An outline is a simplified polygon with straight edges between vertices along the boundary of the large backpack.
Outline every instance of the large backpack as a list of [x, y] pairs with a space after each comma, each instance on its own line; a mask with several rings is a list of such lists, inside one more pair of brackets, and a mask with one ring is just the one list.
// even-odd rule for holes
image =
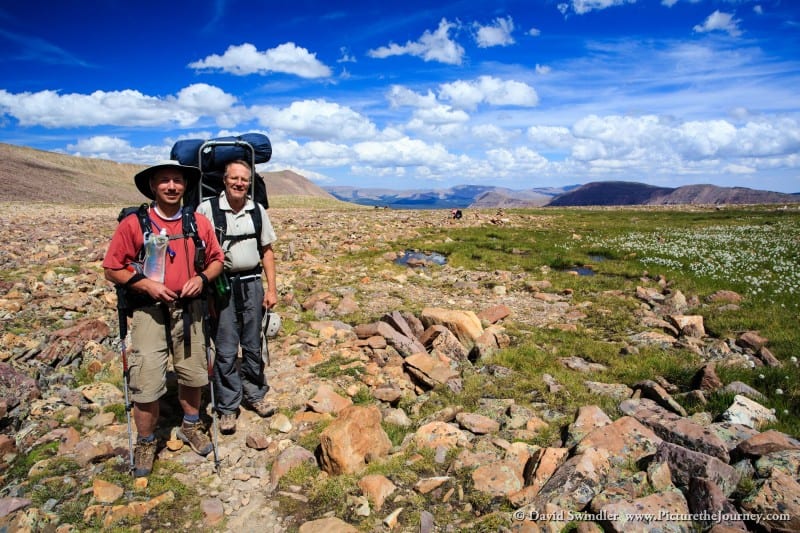
[[[197, 272], [201, 272], [205, 264], [205, 244], [199, 236], [196, 224], [194, 209], [190, 206], [184, 206], [182, 220], [182, 234], [170, 236], [170, 240], [183, 239], [193, 239], [195, 246], [194, 266]], [[132, 290], [127, 286], [117, 284], [116, 289], [118, 300], [118, 309], [128, 316], [132, 316], [133, 311], [139, 308], [151, 305], [157, 302], [146, 294]], [[152, 233], [152, 226], [149, 215], [149, 204], [143, 203], [142, 205], [123, 208], [117, 218], [120, 223], [129, 216], [136, 216], [143, 234]], [[138, 271], [137, 266], [144, 262], [144, 247], [142, 247], [130, 268]]]
[[185, 191], [184, 204], [196, 208], [202, 201], [218, 195], [225, 189], [223, 179], [225, 166], [232, 160], [245, 160], [253, 166], [253, 180], [252, 199], [267, 210], [269, 206], [265, 181], [255, 170], [255, 165], [268, 162], [272, 154], [271, 143], [266, 135], [259, 133], [249, 133], [234, 137], [221, 137], [207, 140], [199, 139], [188, 139], [176, 141], [171, 150], [169, 158], [179, 161], [182, 165], [197, 166], [201, 172], [199, 188]]
[[[214, 170], [203, 173], [198, 187], [186, 191], [184, 198], [184, 204], [195, 208], [203, 201], [214, 197], [218, 197], [225, 189], [223, 178], [224, 174], [224, 168], [221, 170]], [[252, 196], [255, 203], [262, 205], [266, 211], [269, 207], [268, 196], [264, 178], [255, 171]]]

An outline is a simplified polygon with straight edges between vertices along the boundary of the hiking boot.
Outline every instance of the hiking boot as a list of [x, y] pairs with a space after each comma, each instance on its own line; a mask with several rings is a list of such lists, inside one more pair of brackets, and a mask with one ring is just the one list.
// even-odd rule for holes
[[270, 402], [265, 396], [261, 399], [255, 402], [251, 402], [251, 408], [260, 416], [265, 418], [274, 415], [278, 408]]
[[190, 423], [184, 420], [176, 433], [177, 437], [192, 448], [198, 455], [206, 456], [213, 450], [213, 446], [209, 438], [206, 434], [205, 429], [201, 422]]
[[146, 477], [151, 473], [157, 449], [157, 442], [154, 438], [152, 441], [137, 440], [134, 450], [134, 477]]
[[229, 413], [220, 415], [219, 420], [219, 431], [225, 434], [230, 434], [235, 432], [236, 428], [237, 419], [235, 413]]

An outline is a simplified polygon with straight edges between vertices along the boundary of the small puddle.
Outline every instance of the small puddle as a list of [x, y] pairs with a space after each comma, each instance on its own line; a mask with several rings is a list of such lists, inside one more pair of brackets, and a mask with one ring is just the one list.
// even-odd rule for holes
[[402, 256], [398, 257], [395, 261], [396, 264], [409, 266], [410, 267], [425, 267], [434, 265], [441, 266], [447, 263], [446, 256], [435, 252], [425, 253], [414, 250], [406, 250]]
[[569, 268], [562, 270], [565, 272], [571, 272], [575, 273], [579, 276], [593, 276], [597, 273], [590, 267], [584, 266], [579, 267], [577, 266]]

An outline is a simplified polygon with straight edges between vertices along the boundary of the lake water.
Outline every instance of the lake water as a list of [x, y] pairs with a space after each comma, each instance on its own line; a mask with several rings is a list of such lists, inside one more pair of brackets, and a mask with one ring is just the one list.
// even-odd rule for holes
[[398, 257], [395, 261], [395, 263], [412, 267], [422, 267], [434, 265], [440, 266], [445, 265], [447, 261], [445, 256], [436, 252], [425, 253], [414, 250], [406, 250], [402, 256]]

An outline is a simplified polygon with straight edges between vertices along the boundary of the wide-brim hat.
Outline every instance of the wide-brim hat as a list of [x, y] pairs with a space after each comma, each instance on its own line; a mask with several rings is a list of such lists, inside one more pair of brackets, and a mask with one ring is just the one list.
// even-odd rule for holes
[[183, 165], [174, 160], [163, 160], [144, 170], [135, 175], [135, 185], [142, 194], [152, 200], [156, 199], [150, 186], [150, 178], [159, 170], [165, 168], [170, 168], [180, 170], [186, 180], [186, 192], [196, 187], [200, 179], [200, 171], [198, 167], [193, 166]]

